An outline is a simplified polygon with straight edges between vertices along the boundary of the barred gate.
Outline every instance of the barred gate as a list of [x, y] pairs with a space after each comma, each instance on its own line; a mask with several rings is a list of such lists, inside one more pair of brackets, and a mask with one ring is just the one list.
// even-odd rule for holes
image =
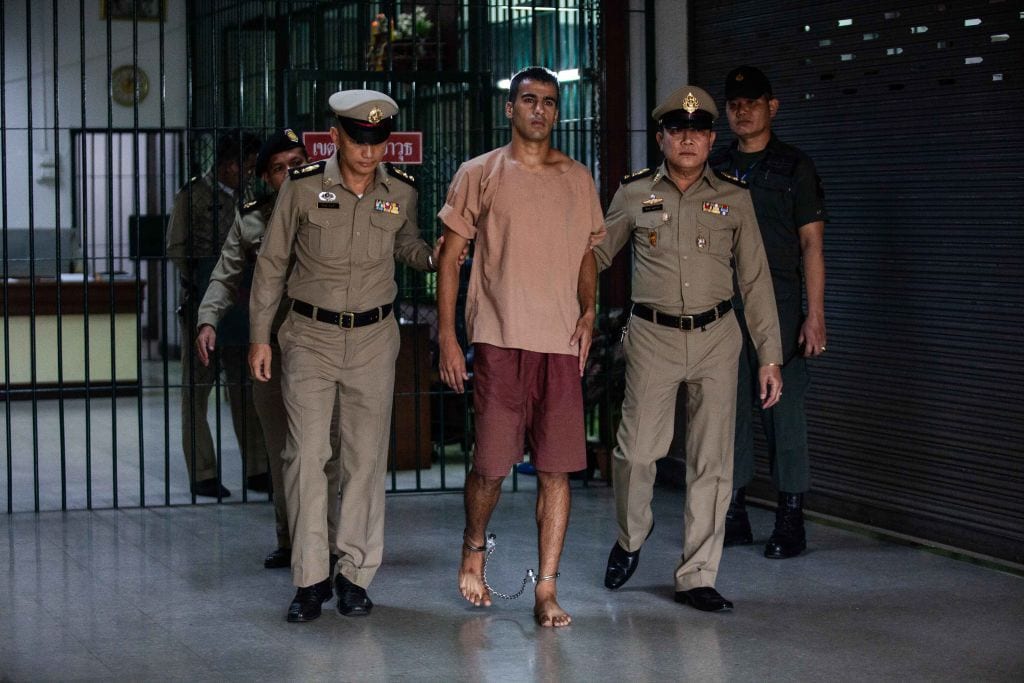
[[[564, 79], [557, 145], [598, 173], [601, 52], [599, 42], [601, 3], [594, 0], [549, 0], [543, 3], [505, 0], [436, 0], [432, 2], [224, 1], [161, 0], [150, 2], [13, 0], [0, 5], [0, 149], [0, 213], [3, 219], [0, 354], [3, 376], [1, 494], [7, 511], [194, 504], [181, 447], [179, 347], [177, 273], [163, 252], [165, 221], [178, 187], [210, 167], [214, 139], [235, 127], [261, 135], [281, 126], [326, 130], [326, 98], [339, 87], [371, 87], [391, 92], [402, 108], [401, 127], [424, 132], [424, 165], [409, 169], [421, 183], [420, 224], [425, 239], [433, 242], [438, 231], [435, 216], [458, 163], [504, 142], [508, 134], [501, 112], [506, 78], [516, 69], [536, 62], [551, 67]], [[433, 276], [400, 269], [398, 313], [403, 330], [389, 486], [391, 491], [461, 490], [472, 437], [470, 399], [443, 391], [436, 377], [436, 312]], [[221, 476], [234, 501], [266, 497], [246, 490], [241, 454], [231, 429], [224, 382], [219, 380], [210, 416]]]

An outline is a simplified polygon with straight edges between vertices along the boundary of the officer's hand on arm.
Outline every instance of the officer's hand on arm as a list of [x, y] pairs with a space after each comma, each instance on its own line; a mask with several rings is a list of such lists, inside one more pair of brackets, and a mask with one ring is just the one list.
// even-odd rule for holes
[[437, 290], [439, 321], [439, 373], [443, 383], [458, 393], [464, 393], [464, 384], [469, 378], [466, 368], [464, 353], [456, 338], [455, 329], [456, 302], [459, 288], [459, 269], [464, 258], [459, 255], [465, 253], [468, 248], [468, 240], [447, 227], [445, 233], [438, 241], [439, 254]]
[[268, 382], [271, 378], [271, 365], [272, 353], [270, 344], [262, 343], [251, 343], [249, 350], [248, 359], [251, 376], [256, 380], [262, 382]]
[[[432, 258], [433, 263], [436, 265], [440, 264], [440, 255], [445, 239], [443, 233], [438, 239], [433, 249]], [[467, 241], [458, 257], [457, 263], [460, 268], [465, 262], [468, 257], [469, 246], [469, 242]]]
[[759, 396], [762, 402], [761, 406], [764, 410], [777, 404], [781, 397], [783, 385], [780, 366], [773, 364], [760, 366], [758, 374], [760, 391]]
[[215, 328], [207, 324], [203, 324], [200, 329], [196, 339], [196, 350], [198, 358], [204, 367], [209, 367], [210, 355], [215, 350], [216, 344], [216, 333]]

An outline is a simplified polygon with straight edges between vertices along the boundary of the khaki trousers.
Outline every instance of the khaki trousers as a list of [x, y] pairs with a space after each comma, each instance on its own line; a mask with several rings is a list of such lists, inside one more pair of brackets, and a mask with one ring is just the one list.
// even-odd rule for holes
[[182, 377], [181, 409], [182, 447], [191, 481], [200, 481], [218, 477], [216, 453], [208, 419], [209, 397], [216, 384], [218, 367], [223, 370], [227, 378], [227, 389], [233, 427], [243, 459], [244, 467], [243, 478], [264, 473], [268, 470], [268, 456], [263, 434], [254, 403], [247, 362], [247, 347], [230, 345], [218, 347], [208, 367], [198, 363], [195, 354], [195, 333], [182, 335], [183, 343], [186, 339], [190, 342], [182, 347]]
[[278, 333], [282, 354], [282, 392], [288, 420], [288, 435], [284, 453], [284, 484], [292, 546], [292, 576], [295, 586], [306, 587], [329, 577], [326, 478], [324, 468], [330, 458], [331, 417], [336, 396], [340, 402], [341, 476], [341, 502], [336, 544], [340, 556], [338, 571], [355, 584], [368, 587], [381, 563], [383, 548], [385, 486], [399, 331], [392, 315], [378, 323], [348, 330], [290, 313]]
[[[278, 548], [292, 548], [289, 529], [283, 473], [283, 453], [286, 443], [288, 426], [281, 386], [282, 365], [280, 346], [272, 344], [271, 379], [267, 382], [253, 382], [253, 399], [262, 427], [269, 458], [270, 470], [273, 484], [276, 533]], [[338, 404], [336, 400], [331, 422], [331, 457], [324, 469], [327, 479], [327, 528], [333, 551], [338, 550], [333, 546], [339, 513], [340, 477], [339, 459], [340, 443], [338, 430], [339, 418]]]
[[675, 572], [675, 590], [687, 590], [697, 587], [714, 586], [722, 551], [725, 516], [731, 495], [738, 355], [741, 347], [741, 333], [732, 313], [708, 326], [705, 330], [681, 331], [632, 317], [624, 344], [626, 363], [626, 390], [612, 468], [620, 546], [631, 552], [641, 548], [653, 524], [651, 505], [657, 461], [666, 455], [673, 436], [676, 394], [680, 382], [687, 387], [686, 492], [682, 559]]

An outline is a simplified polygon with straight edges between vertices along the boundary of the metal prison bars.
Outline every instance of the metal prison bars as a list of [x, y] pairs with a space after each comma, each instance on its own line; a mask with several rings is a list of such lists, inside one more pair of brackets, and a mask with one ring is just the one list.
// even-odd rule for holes
[[[326, 98], [339, 87], [372, 87], [392, 92], [402, 108], [401, 127], [423, 132], [423, 164], [409, 169], [420, 181], [420, 226], [428, 243], [439, 233], [435, 217], [458, 163], [507, 140], [503, 79], [524, 66], [540, 63], [560, 72], [562, 103], [555, 144], [598, 174], [601, 124], [599, 1], [437, 0], [423, 3], [290, 1], [107, 3], [40, 3], [23, 0], [0, 5], [0, 116], [3, 309], [2, 333], [5, 506], [7, 511], [194, 504], [181, 442], [181, 414], [180, 350], [192, 337], [177, 325], [178, 275], [163, 250], [166, 221], [176, 193], [189, 178], [209, 171], [218, 137], [236, 129], [262, 136], [285, 125], [305, 131], [328, 129]], [[435, 277], [399, 268], [397, 314], [403, 323], [403, 356], [399, 362], [389, 487], [391, 492], [460, 490], [469, 467], [472, 436], [471, 397], [445, 391], [436, 376]], [[587, 378], [588, 430], [606, 435], [621, 371], [614, 361], [614, 346], [598, 338], [593, 374]], [[224, 433], [227, 383], [217, 374], [211, 422], [219, 476], [241, 502], [252, 498], [244, 483], [247, 472], [234, 436]]]

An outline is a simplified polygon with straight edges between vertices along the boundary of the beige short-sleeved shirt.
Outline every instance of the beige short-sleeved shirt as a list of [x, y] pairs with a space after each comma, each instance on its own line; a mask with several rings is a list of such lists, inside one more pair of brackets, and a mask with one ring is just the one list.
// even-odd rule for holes
[[569, 343], [580, 315], [577, 293], [580, 266], [592, 234], [602, 240], [605, 232], [602, 211], [593, 179], [583, 164], [574, 161], [566, 171], [532, 172], [511, 158], [508, 145], [462, 163], [452, 182], [445, 203], [438, 215], [446, 226], [461, 236], [476, 241], [466, 306], [466, 321], [470, 342], [538, 352], [576, 355], [577, 351]]

